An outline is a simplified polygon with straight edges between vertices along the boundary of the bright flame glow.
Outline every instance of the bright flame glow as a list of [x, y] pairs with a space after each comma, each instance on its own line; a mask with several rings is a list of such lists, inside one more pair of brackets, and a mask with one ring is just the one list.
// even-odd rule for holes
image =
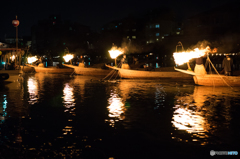
[[120, 48], [114, 47], [112, 47], [111, 50], [108, 51], [110, 55], [111, 58], [114, 59], [118, 57], [120, 55], [124, 53], [124, 50]]
[[12, 61], [15, 60], [15, 55], [12, 55], [10, 58]]
[[28, 57], [28, 59], [27, 57], [28, 63], [32, 63], [38, 60], [36, 56], [32, 57]]
[[73, 55], [72, 54], [68, 54], [64, 56], [63, 57], [66, 62], [69, 62], [73, 57]]
[[175, 62], [176, 64], [181, 65], [188, 62], [192, 59], [194, 58], [198, 58], [204, 56], [206, 53], [211, 51], [209, 46], [208, 46], [204, 49], [195, 48], [194, 51], [184, 52], [177, 52], [173, 53], [173, 58], [174, 56]]

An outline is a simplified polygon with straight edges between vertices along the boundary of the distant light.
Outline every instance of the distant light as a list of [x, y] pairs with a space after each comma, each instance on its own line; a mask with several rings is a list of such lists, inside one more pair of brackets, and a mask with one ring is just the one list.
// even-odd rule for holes
[[7, 63], [3, 62], [1, 63], [4, 65]]
[[116, 29], [118, 26], [115, 26]]
[[149, 55], [153, 55], [153, 53], [149, 53]]

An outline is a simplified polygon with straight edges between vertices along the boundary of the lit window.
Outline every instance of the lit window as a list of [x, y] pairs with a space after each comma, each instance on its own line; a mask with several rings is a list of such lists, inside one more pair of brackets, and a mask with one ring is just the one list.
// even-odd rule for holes
[[136, 36], [132, 36], [132, 39], [136, 39]]
[[179, 33], [181, 32], [176, 32], [177, 35], [181, 34]]
[[156, 39], [156, 41], [159, 41], [159, 39]]
[[159, 33], [156, 33], [156, 36], [159, 36]]
[[164, 36], [162, 36], [162, 39], [164, 39]]
[[136, 29], [132, 29], [132, 31], [136, 31]]
[[160, 28], [160, 26], [161, 25], [157, 24], [156, 23], [155, 28]]
[[149, 41], [146, 41], [146, 43], [149, 43]]
[[127, 36], [127, 40], [129, 37], [130, 36]]

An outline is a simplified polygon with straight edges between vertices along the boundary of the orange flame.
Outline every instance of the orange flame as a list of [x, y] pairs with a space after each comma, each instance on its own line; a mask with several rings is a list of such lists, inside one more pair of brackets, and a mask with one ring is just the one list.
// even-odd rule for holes
[[208, 46], [204, 49], [195, 48], [194, 51], [182, 52], [177, 52], [173, 53], [173, 56], [176, 64], [181, 65], [188, 62], [192, 59], [194, 58], [198, 58], [203, 56], [207, 53], [212, 51], [211, 50], [209, 46]]
[[112, 49], [108, 51], [110, 55], [111, 58], [114, 59], [118, 57], [120, 55], [124, 53], [124, 50], [120, 48], [118, 48], [114, 46], [115, 47], [110, 48]]
[[66, 62], [69, 62], [72, 58], [73, 60], [73, 55], [72, 54], [68, 54], [64, 56], [63, 57]]

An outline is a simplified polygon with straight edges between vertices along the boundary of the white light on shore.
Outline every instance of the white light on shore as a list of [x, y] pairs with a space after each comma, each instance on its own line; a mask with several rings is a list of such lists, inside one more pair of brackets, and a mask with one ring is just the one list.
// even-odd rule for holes
[[66, 62], [69, 62], [73, 57], [73, 55], [72, 54], [68, 54], [64, 56], [63, 57]]

